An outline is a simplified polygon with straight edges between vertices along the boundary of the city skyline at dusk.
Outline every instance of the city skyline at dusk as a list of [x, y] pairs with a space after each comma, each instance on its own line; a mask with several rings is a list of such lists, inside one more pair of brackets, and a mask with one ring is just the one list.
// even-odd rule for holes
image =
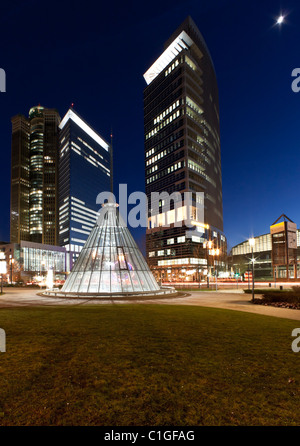
[[147, 441], [203, 441], [203, 426], [222, 434], [245, 436], [252, 427], [279, 427], [299, 426], [300, 338], [300, 269], [299, 146], [300, 63], [298, 45], [300, 38], [300, 0], [170, 0], [142, 2], [56, 0], [45, 2], [17, 0], [0, 4], [0, 162], [1, 168], [0, 261], [0, 431], [9, 426], [67, 426], [86, 438], [85, 428], [96, 426], [99, 440], [135, 443]]

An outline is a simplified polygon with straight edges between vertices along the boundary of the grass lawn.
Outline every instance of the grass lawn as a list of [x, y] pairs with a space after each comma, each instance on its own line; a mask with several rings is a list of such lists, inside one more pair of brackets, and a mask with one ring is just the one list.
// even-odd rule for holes
[[145, 305], [98, 305], [92, 306], [0, 309], [0, 326], [5, 329], [7, 337], [7, 353], [0, 353], [0, 425], [221, 425], [300, 425], [300, 355], [291, 351], [291, 331], [300, 324], [294, 321], [225, 310], [187, 306]]

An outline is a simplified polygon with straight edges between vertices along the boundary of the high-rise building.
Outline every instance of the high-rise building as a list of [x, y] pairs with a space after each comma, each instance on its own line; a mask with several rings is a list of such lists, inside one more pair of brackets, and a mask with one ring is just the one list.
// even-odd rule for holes
[[[203, 276], [214, 272], [216, 264], [221, 268], [223, 264], [222, 254], [226, 253], [226, 239], [223, 233], [222, 189], [218, 87], [212, 59], [203, 37], [192, 19], [188, 17], [165, 44], [165, 50], [144, 75], [147, 85], [144, 91], [144, 113], [146, 192], [148, 199], [150, 213], [151, 192], [178, 192], [184, 196], [184, 192], [192, 192], [193, 227], [177, 226], [167, 213], [164, 217], [155, 220], [160, 222], [153, 227], [153, 218], [149, 218], [146, 240], [147, 256], [150, 267], [157, 272], [157, 276], [165, 280], [176, 278], [199, 280], [199, 275]], [[196, 192], [202, 193], [204, 198], [204, 218], [199, 222], [194, 212], [198, 198]], [[163, 199], [160, 204], [159, 214], [165, 214]], [[218, 260], [211, 258], [218, 251]]]
[[53, 109], [49, 109], [39, 106], [30, 109], [28, 118], [22, 115], [18, 115], [12, 118], [12, 155], [11, 178], [11, 211], [10, 238], [12, 243], [20, 243], [21, 240], [52, 245], [58, 245], [58, 190], [57, 186], [58, 170], [58, 140], [60, 117], [58, 112]]
[[97, 215], [101, 205], [96, 203], [96, 198], [100, 192], [111, 191], [112, 167], [112, 146], [107, 142], [70, 107], [60, 124], [59, 175], [59, 245], [65, 247], [69, 255], [67, 259], [67, 270], [72, 269], [73, 264], [86, 241], [91, 230], [97, 219]]
[[30, 241], [29, 224], [29, 207], [30, 185], [30, 145], [29, 141], [30, 125], [29, 121], [24, 115], [18, 115], [12, 118], [12, 139], [11, 162], [11, 199], [10, 222], [10, 239], [12, 243], [18, 243], [22, 240], [26, 241]]

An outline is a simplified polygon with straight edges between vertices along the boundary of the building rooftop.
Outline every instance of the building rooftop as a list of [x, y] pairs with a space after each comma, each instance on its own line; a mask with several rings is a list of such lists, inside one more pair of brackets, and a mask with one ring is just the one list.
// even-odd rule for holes
[[60, 129], [63, 129], [69, 120], [71, 120], [80, 127], [92, 138], [102, 147], [106, 150], [109, 151], [110, 145], [85, 121], [80, 116], [77, 112], [75, 112], [73, 108], [70, 108], [62, 120], [59, 126]]

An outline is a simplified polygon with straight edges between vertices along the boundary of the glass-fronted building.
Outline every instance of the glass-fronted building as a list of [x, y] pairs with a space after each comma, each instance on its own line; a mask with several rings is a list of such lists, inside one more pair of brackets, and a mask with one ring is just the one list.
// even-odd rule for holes
[[[255, 280], [272, 280], [274, 277], [274, 273], [272, 263], [272, 235], [268, 233], [253, 238], [255, 241], [253, 248], [253, 254], [255, 261], [254, 263], [255, 267]], [[238, 273], [242, 275], [248, 270], [252, 271], [252, 265], [251, 261], [252, 257], [252, 249], [248, 240], [233, 247], [229, 258], [232, 271], [232, 273]], [[276, 272], [278, 279], [286, 279], [286, 267], [278, 267]], [[300, 230], [297, 230], [297, 255], [298, 263], [300, 260]], [[297, 278], [300, 278], [300, 271], [298, 266]], [[291, 270], [291, 278], [293, 274]]]
[[78, 259], [61, 292], [68, 293], [105, 295], [108, 294], [128, 294], [154, 293], [160, 292], [160, 288], [152, 274], [143, 256], [119, 213], [117, 209], [118, 205], [110, 203], [103, 205], [103, 211], [99, 218], [99, 220], [92, 230], [85, 245], [80, 254]]
[[67, 258], [67, 271], [71, 270], [74, 263], [86, 241], [90, 232], [96, 221], [100, 205], [95, 203], [99, 192], [111, 191], [112, 183], [112, 146], [107, 142], [71, 108], [66, 114], [60, 124], [59, 173], [59, 245], [65, 247], [69, 254]]
[[[211, 266], [218, 266], [219, 270], [225, 267], [226, 239], [223, 230], [222, 185], [220, 139], [220, 126], [218, 88], [215, 71], [212, 59], [203, 37], [192, 19], [188, 17], [165, 44], [165, 50], [144, 75], [147, 86], [144, 91], [145, 179], [145, 186], [149, 204], [149, 213], [154, 211], [151, 207], [151, 193], [155, 192], [180, 193], [185, 209], [184, 192], [192, 193], [192, 210], [194, 226], [188, 228], [184, 225], [177, 227], [168, 210], [164, 210], [164, 199], [161, 202], [156, 223], [149, 217], [149, 224], [146, 237], [146, 246], [148, 262], [152, 270], [163, 280], [176, 280], [184, 278], [199, 280], [209, 273]], [[202, 219], [198, 218], [195, 211], [199, 193], [203, 198], [204, 215]], [[218, 258], [213, 258], [213, 253], [217, 250], [221, 251]], [[171, 202], [171, 214], [175, 205]], [[210, 248], [205, 247], [208, 241]], [[170, 224], [166, 226], [168, 219]]]
[[55, 279], [64, 280], [66, 271], [66, 249], [62, 247], [25, 241], [21, 241], [20, 243], [8, 243], [0, 245], [0, 251], [5, 254], [7, 265], [7, 271], [6, 280], [8, 283], [13, 282], [21, 282], [26, 283], [33, 280], [45, 278], [49, 269], [53, 270]]

